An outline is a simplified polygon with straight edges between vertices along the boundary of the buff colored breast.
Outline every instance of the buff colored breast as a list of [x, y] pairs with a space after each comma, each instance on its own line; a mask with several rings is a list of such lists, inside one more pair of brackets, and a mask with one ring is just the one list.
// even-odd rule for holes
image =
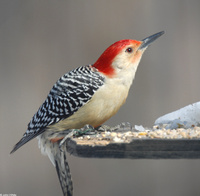
[[87, 124], [89, 124], [93, 126], [93, 127], [97, 127], [102, 124], [115, 114], [125, 102], [128, 95], [129, 88], [125, 85], [124, 84], [120, 84], [116, 81], [112, 81], [112, 83], [113, 84], [109, 83], [108, 84], [103, 86], [97, 91], [89, 102], [82, 107], [70, 117], [55, 124], [57, 125], [52, 125], [48, 127], [61, 131], [67, 129], [80, 128]]

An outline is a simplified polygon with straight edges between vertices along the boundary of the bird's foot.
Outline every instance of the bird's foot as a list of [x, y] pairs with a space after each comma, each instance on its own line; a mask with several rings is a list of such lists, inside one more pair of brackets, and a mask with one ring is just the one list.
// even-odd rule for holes
[[90, 125], [86, 125], [82, 128], [80, 129], [76, 129], [66, 130], [70, 133], [67, 133], [60, 142], [59, 146], [61, 149], [61, 146], [65, 143], [67, 139], [73, 137], [73, 136], [75, 137], [79, 137], [83, 135], [91, 135], [96, 134], [96, 130]]
[[60, 149], [64, 143], [65, 143], [67, 139], [71, 137], [76, 133], [76, 129], [73, 129], [60, 141], [59, 145]]
[[84, 127], [80, 129], [76, 129], [76, 131], [73, 136], [78, 137], [82, 136], [83, 135], [87, 135], [85, 134], [90, 135], [96, 134], [96, 131], [93, 126], [89, 125], [85, 125]]

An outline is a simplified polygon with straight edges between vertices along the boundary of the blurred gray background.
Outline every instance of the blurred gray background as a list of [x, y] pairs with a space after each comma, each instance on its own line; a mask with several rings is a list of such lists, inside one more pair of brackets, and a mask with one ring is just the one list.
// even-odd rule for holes
[[[27, 124], [44, 100], [55, 81], [66, 72], [79, 66], [93, 63], [108, 46], [121, 39], [136, 39], [140, 40], [159, 31], [165, 30], [165, 34], [153, 43], [144, 54], [138, 69], [135, 80], [126, 103], [115, 116], [105, 123], [112, 126], [127, 121], [134, 125], [143, 125], [151, 128], [155, 119], [162, 115], [180, 108], [194, 102], [199, 101], [200, 97], [199, 85], [200, 81], [200, 0], [125, 0], [121, 1], [109, 0], [94, 1], [90, 0], [42, 0], [20, 0], [16, 1], [8, 0], [0, 0], [0, 129], [1, 133], [0, 142], [0, 193], [14, 193], [18, 196], [47, 196], [62, 195], [56, 171], [47, 157], [41, 155], [36, 139], [32, 140], [11, 156], [9, 153], [14, 145], [22, 136], [26, 130]], [[74, 196], [119, 196], [123, 195], [146, 196], [195, 196], [200, 195], [200, 188], [199, 184], [200, 176], [200, 160], [129, 160], [107, 159], [89, 159], [79, 158], [68, 155], [69, 162], [74, 182]]]

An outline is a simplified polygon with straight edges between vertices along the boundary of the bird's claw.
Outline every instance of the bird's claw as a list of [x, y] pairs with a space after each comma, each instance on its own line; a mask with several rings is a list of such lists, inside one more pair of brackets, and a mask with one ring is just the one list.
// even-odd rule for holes
[[92, 135], [95, 134], [95, 130], [94, 127], [93, 127], [90, 125], [85, 125], [83, 128], [79, 129], [77, 129], [74, 135], [75, 137], [79, 137], [86, 134], [88, 135]]
[[63, 144], [64, 144], [67, 139], [71, 137], [75, 134], [76, 130], [73, 130], [71, 131], [61, 140], [59, 144], [59, 148], [61, 148]]
[[86, 134], [91, 135], [96, 133], [94, 127], [93, 127], [90, 125], [85, 125], [83, 128], [79, 129], [71, 129], [71, 131], [66, 135], [65, 136], [60, 142], [59, 147], [61, 148], [64, 143], [65, 143], [67, 139], [74, 136], [75, 137], [79, 137]]

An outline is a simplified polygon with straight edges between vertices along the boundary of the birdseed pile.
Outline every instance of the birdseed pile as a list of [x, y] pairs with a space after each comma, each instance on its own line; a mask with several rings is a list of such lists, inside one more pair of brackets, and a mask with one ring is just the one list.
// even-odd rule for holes
[[141, 127], [143, 126], [135, 126], [134, 128], [128, 123], [124, 123], [122, 124], [112, 128], [105, 125], [101, 126], [98, 130], [94, 130], [93, 134], [92, 131], [88, 134], [87, 133], [79, 137], [74, 137], [73, 139], [78, 143], [76, 144], [85, 145], [106, 145], [112, 143], [129, 143], [133, 140], [138, 139], [165, 139], [163, 140], [172, 139], [200, 139], [200, 127], [195, 126], [187, 129], [183, 127], [182, 128], [172, 129], [166, 129], [167, 125], [161, 125], [163, 126], [156, 125], [151, 128], [152, 129]]

